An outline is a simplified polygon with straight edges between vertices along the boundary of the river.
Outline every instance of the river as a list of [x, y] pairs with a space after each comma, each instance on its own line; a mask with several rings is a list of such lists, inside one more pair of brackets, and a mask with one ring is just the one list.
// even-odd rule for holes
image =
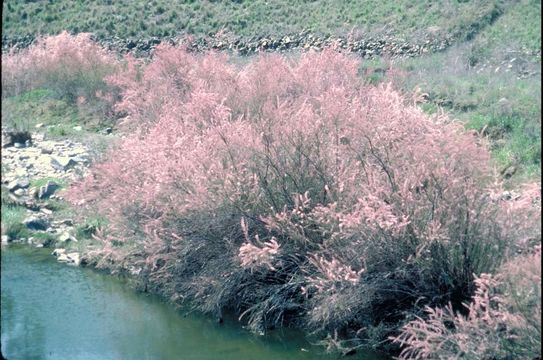
[[[230, 320], [219, 325], [209, 317], [177, 310], [153, 295], [137, 293], [123, 280], [88, 269], [71, 267], [56, 262], [49, 250], [32, 248], [27, 246], [9, 245], [1, 248], [1, 352], [7, 360], [26, 359], [176, 359], [265, 360], [294, 359], [338, 359], [338, 355], [323, 354], [323, 348], [311, 345], [298, 331], [280, 330], [265, 336], [253, 336], [237, 322]], [[359, 353], [347, 359], [379, 360], [385, 358], [369, 353]]]

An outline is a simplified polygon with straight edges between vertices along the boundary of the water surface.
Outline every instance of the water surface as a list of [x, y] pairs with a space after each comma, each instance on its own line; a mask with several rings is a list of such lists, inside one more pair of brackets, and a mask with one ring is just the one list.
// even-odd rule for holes
[[[237, 322], [227, 321], [220, 326], [210, 318], [192, 313], [188, 315], [162, 302], [155, 296], [137, 293], [121, 280], [89, 269], [76, 268], [57, 263], [48, 250], [10, 245], [1, 248], [1, 352], [8, 360], [23, 359], [209, 359], [233, 360], [254, 359], [260, 360], [285, 359], [338, 359], [338, 355], [325, 355], [321, 347], [313, 346], [298, 332], [283, 330], [264, 336], [253, 336]], [[370, 353], [347, 358], [373, 360], [382, 359]]]

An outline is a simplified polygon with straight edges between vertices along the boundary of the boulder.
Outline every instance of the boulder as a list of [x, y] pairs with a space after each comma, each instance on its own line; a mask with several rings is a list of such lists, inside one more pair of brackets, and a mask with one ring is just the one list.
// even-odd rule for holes
[[70, 234], [69, 232], [65, 231], [59, 235], [58, 240], [58, 241], [63, 243], [71, 241], [76, 242], [77, 242], [77, 239], [71, 235]]
[[54, 193], [59, 187], [60, 186], [53, 181], [48, 181], [45, 186], [41, 186], [38, 192], [38, 198], [41, 199], [47, 198], [54, 194]]
[[1, 142], [2, 148], [5, 148], [10, 146], [13, 144], [12, 140], [10, 136], [3, 132], [2, 131]]
[[7, 187], [9, 191], [15, 192], [16, 190], [21, 189], [27, 188], [30, 184], [30, 182], [28, 178], [18, 178], [8, 183]]
[[52, 253], [53, 256], [58, 257], [63, 254], [65, 254], [66, 250], [67, 249], [60, 248], [56, 248], [58, 249], [54, 249], [54, 251]]
[[23, 223], [28, 229], [33, 230], [46, 230], [49, 226], [49, 222], [44, 218], [39, 217], [32, 215], [24, 220]]
[[66, 254], [62, 253], [57, 256], [57, 261], [62, 262], [68, 262], [69, 260], [68, 256]]
[[47, 215], [51, 215], [53, 212], [53, 211], [44, 207], [42, 208], [40, 208], [40, 212], [41, 212]]
[[25, 190], [20, 188], [16, 190], [13, 193], [17, 196], [21, 197], [21, 196], [25, 195]]
[[68, 262], [66, 262], [70, 265], [79, 266], [81, 261], [79, 253], [75, 252], [67, 254]]
[[55, 251], [53, 251], [53, 255], [57, 256], [57, 261], [67, 263], [68, 265], [79, 266], [81, 262], [79, 253], [75, 252], [70, 253], [66, 254], [64, 249], [55, 249]]
[[66, 219], [64, 219], [60, 220], [60, 223], [67, 226], [73, 226], [74, 224], [73, 220], [68, 218]]
[[68, 157], [57, 156], [53, 156], [52, 158], [51, 156], [51, 166], [55, 169], [61, 171], [65, 171], [77, 164], [76, 163], [72, 158]]
[[33, 187], [28, 190], [28, 195], [32, 198], [36, 198], [38, 195], [38, 189], [35, 187]]

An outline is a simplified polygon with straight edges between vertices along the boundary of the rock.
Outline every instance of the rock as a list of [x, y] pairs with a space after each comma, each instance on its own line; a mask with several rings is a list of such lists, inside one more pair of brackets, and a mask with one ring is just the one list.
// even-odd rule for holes
[[75, 237], [71, 236], [69, 232], [65, 231], [58, 237], [58, 241], [63, 243], [65, 242], [74, 241], [72, 242], [77, 242], [77, 240]]
[[65, 254], [66, 250], [67, 249], [60, 248], [56, 248], [58, 249], [54, 249], [54, 251], [52, 253], [53, 256], [57, 257], [63, 254]]
[[44, 125], [43, 123], [37, 123], [35, 126], [36, 129], [42, 128]]
[[28, 195], [32, 198], [36, 198], [38, 195], [38, 189], [35, 187], [33, 187], [28, 190]]
[[23, 221], [23, 223], [28, 229], [33, 230], [46, 230], [49, 226], [49, 222], [45, 219], [40, 217], [34, 216], [30, 216]]
[[24, 148], [25, 145], [22, 143], [17, 142], [12, 145], [16, 148]]
[[7, 187], [9, 191], [15, 192], [16, 190], [21, 189], [27, 188], [30, 184], [30, 182], [28, 178], [19, 178], [17, 179], [12, 181], [8, 183]]
[[2, 133], [1, 140], [2, 148], [6, 148], [12, 145], [13, 144], [12, 141], [11, 137], [6, 134], [3, 131]]
[[7, 245], [10, 241], [11, 240], [8, 235], [2, 235], [1, 238], [1, 244], [3, 245]]
[[60, 262], [68, 262], [70, 260], [66, 254], [62, 253], [57, 256], [57, 261]]
[[77, 126], [73, 127], [73, 130], [78, 131], [82, 131], [82, 126]]
[[73, 226], [74, 224], [72, 219], [64, 219], [60, 221], [61, 224], [69, 226]]
[[9, 200], [10, 200], [15, 203], [18, 204], [19, 204], [19, 200], [18, 197], [13, 194], [9, 193], [8, 196]]
[[142, 268], [133, 266], [132, 265], [129, 269], [129, 273], [133, 276], [135, 276], [139, 275], [142, 270]]
[[28, 171], [27, 173], [26, 169], [20, 168], [16, 168], [14, 172], [16, 177], [28, 177]]
[[20, 205], [24, 206], [27, 210], [33, 211], [37, 211], [41, 208], [40, 207], [33, 199], [26, 199], [25, 201], [20, 203]]
[[75, 253], [70, 253], [66, 255], [68, 265], [80, 266], [80, 257], [79, 253], [73, 252]]
[[40, 187], [38, 194], [38, 198], [41, 199], [47, 198], [54, 194], [54, 193], [59, 187], [59, 185], [52, 181], [48, 181], [45, 185]]
[[46, 147], [42, 147], [41, 149], [41, 153], [44, 154], [52, 154], [53, 152], [54, 151], [50, 148]]
[[24, 195], [25, 195], [25, 190], [23, 189], [18, 189], [14, 191], [14, 193], [15, 195], [20, 197]]
[[505, 168], [501, 171], [501, 175], [505, 178], [507, 179], [511, 177], [516, 173], [517, 169], [518, 168], [514, 165], [512, 165]]
[[52, 210], [45, 208], [41, 208], [40, 211], [45, 214], [47, 215], [51, 215], [53, 212]]
[[52, 158], [51, 156], [51, 165], [57, 170], [61, 171], [65, 171], [76, 164], [76, 163], [72, 158], [68, 157], [57, 156], [53, 156]]
[[82, 155], [78, 155], [73, 157], [73, 160], [79, 163], [88, 164], [90, 162], [88, 158], [86, 156]]

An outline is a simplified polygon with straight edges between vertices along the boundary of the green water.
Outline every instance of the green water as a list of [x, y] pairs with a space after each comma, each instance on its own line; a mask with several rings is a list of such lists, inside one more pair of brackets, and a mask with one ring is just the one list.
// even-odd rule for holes
[[[338, 359], [337, 355], [325, 355], [321, 347], [312, 346], [298, 332], [282, 331], [265, 336], [253, 336], [237, 322], [228, 321], [220, 325], [206, 317], [193, 314], [187, 315], [160, 301], [157, 297], [135, 292], [120, 280], [88, 269], [75, 268], [57, 263], [48, 250], [25, 247], [3, 246], [1, 252], [1, 352], [7, 360], [24, 359], [163, 359], [255, 359], [259, 360], [278, 359]], [[372, 354], [358, 354], [347, 359], [360, 359], [375, 360], [380, 358]]]

